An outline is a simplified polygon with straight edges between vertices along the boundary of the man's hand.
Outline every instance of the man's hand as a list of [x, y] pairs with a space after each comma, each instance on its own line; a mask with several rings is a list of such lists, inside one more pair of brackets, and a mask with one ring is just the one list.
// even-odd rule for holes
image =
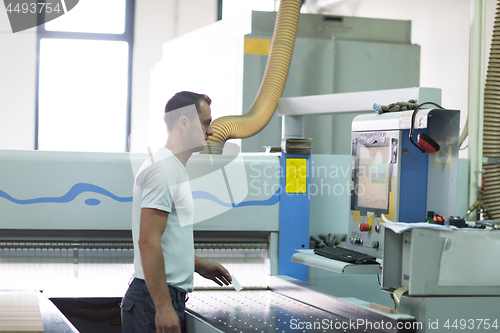
[[180, 325], [178, 316], [173, 307], [168, 305], [161, 308], [156, 308], [155, 322], [156, 328], [156, 333], [181, 333]]
[[231, 276], [227, 270], [220, 264], [207, 261], [202, 259], [195, 256], [195, 271], [199, 274], [205, 278], [212, 280], [220, 286], [227, 285], [231, 284]]

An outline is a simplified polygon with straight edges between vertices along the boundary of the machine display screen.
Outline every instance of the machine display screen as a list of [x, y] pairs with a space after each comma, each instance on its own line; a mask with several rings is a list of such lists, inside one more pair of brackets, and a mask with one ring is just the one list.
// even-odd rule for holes
[[371, 208], [384, 211], [388, 211], [389, 200], [390, 178], [390, 151], [389, 146], [366, 146], [358, 143], [356, 158], [356, 185], [355, 189], [356, 193], [356, 206], [359, 208]]

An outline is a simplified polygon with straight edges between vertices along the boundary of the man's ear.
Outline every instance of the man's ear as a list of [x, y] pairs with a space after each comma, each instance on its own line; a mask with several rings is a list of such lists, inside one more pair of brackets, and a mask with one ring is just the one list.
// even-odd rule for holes
[[186, 116], [181, 116], [179, 119], [179, 125], [182, 130], [184, 130], [186, 128], [188, 120]]

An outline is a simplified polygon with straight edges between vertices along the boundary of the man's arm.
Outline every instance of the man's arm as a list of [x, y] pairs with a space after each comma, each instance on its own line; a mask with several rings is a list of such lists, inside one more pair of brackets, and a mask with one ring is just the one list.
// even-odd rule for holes
[[168, 213], [160, 210], [148, 208], [141, 208], [139, 245], [140, 253], [146, 284], [156, 308], [155, 324], [158, 333], [171, 332], [180, 332], [180, 326], [178, 317], [173, 307], [166, 279], [164, 258], [161, 245], [161, 237], [166, 227], [168, 217]]
[[227, 287], [231, 282], [231, 276], [229, 273], [221, 264], [207, 261], [195, 256], [195, 272], [196, 272], [205, 278], [210, 279], [217, 283], [221, 287], [224, 283]]

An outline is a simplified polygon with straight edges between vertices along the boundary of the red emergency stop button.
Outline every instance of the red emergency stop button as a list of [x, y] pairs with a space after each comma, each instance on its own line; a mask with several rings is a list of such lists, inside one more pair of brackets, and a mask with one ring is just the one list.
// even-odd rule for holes
[[370, 224], [366, 223], [360, 223], [359, 230], [363, 232], [367, 232], [371, 231], [371, 227]]

